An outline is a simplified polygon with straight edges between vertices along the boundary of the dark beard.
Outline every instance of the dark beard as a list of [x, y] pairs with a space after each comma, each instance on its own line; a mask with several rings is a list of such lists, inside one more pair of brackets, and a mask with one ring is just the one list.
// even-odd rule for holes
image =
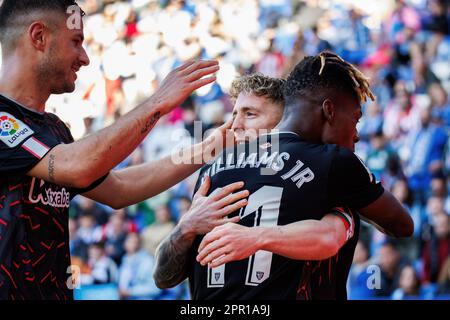
[[75, 84], [72, 82], [66, 79], [67, 71], [63, 69], [64, 63], [59, 59], [56, 53], [57, 49], [53, 43], [49, 52], [49, 53], [42, 63], [38, 66], [37, 71], [38, 79], [40, 82], [49, 86], [49, 90], [51, 94], [60, 94], [73, 92], [75, 89]]

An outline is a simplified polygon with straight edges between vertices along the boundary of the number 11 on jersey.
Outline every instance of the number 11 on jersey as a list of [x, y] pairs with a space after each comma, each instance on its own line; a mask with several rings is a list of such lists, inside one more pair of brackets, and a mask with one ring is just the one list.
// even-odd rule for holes
[[[254, 213], [254, 227], [258, 226], [269, 227], [278, 225], [278, 220], [283, 189], [280, 187], [264, 186], [255, 192], [249, 197], [247, 206], [241, 209], [240, 214], [241, 220]], [[245, 280], [245, 285], [252, 286], [257, 286], [266, 280], [270, 275], [271, 266], [273, 253], [261, 250], [249, 258]], [[207, 283], [208, 288], [216, 288], [225, 286], [225, 264], [217, 268], [208, 268], [208, 279]]]

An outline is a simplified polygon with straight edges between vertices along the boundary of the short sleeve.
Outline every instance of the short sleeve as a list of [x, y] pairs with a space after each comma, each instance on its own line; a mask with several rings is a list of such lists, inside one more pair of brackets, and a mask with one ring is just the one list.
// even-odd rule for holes
[[357, 210], [366, 207], [375, 201], [383, 194], [384, 190], [381, 183], [377, 183], [374, 176], [359, 157], [349, 150], [342, 148], [338, 148], [332, 161], [329, 174], [328, 191], [332, 207], [345, 205]]
[[58, 139], [36, 128], [31, 128], [18, 114], [14, 114], [4, 109], [6, 108], [0, 105], [0, 176], [9, 178], [12, 177], [24, 176], [29, 171], [52, 149], [61, 143]]
[[99, 186], [106, 180], [110, 173], [107, 173], [107, 174], [96, 181], [86, 188], [82, 189], [72, 189], [72, 193], [75, 195], [82, 194], [89, 192], [93, 190]]
[[355, 228], [355, 223], [353, 214], [351, 210], [347, 208], [341, 207], [334, 207], [329, 214], [333, 215], [339, 218], [343, 223], [345, 227], [346, 231], [346, 241], [350, 240], [353, 237]]

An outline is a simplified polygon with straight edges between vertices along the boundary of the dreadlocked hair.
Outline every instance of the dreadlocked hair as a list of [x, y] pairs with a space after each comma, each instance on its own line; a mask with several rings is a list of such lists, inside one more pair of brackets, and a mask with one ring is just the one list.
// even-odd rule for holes
[[363, 73], [354, 66], [344, 60], [338, 55], [332, 52], [326, 51], [322, 51], [319, 55], [306, 57], [296, 66], [287, 79], [284, 90], [284, 95], [287, 103], [298, 97], [316, 97], [329, 90], [336, 94], [343, 92], [353, 95], [358, 99], [359, 103], [367, 102], [369, 99], [375, 102], [375, 97], [370, 89], [369, 80]]

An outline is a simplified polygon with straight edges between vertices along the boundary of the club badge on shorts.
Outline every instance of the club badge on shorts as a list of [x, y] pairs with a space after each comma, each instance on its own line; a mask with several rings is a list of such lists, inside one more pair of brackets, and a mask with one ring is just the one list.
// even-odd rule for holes
[[0, 140], [9, 147], [12, 148], [16, 147], [22, 142], [29, 137], [34, 134], [33, 130], [26, 125], [21, 121], [8, 113], [4, 112], [0, 112]]

